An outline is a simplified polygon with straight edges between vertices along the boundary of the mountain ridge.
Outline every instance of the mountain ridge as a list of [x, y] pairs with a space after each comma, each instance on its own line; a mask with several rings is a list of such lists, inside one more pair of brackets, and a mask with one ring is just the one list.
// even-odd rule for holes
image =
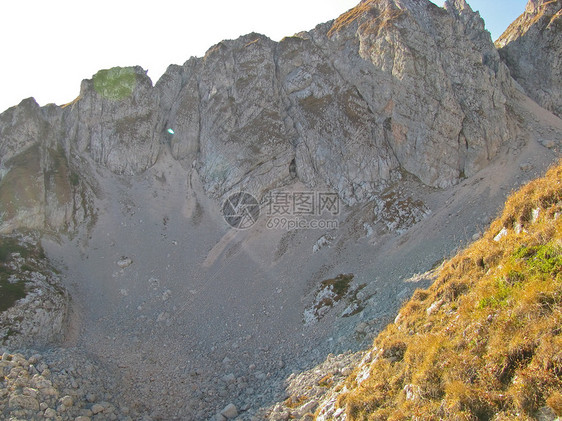
[[[99, 71], [92, 80], [83, 81], [78, 99], [63, 108], [48, 106], [41, 112], [28, 109], [30, 121], [18, 120], [11, 109], [3, 113], [3, 149], [25, 147], [9, 133], [20, 130], [36, 133], [33, 138], [51, 139], [52, 149], [62, 148], [67, 155], [87, 155], [116, 174], [139, 174], [154, 165], [163, 147], [170, 147], [173, 157], [196, 167], [210, 195], [221, 198], [234, 189], [245, 189], [259, 197], [272, 188], [284, 186], [295, 176], [288, 170], [294, 161], [296, 177], [307, 186], [324, 185], [335, 190], [346, 203], [362, 202], [379, 193], [398, 176], [399, 168], [413, 174], [429, 186], [445, 188], [478, 171], [494, 158], [502, 144], [514, 134], [505, 103], [512, 93], [511, 80], [479, 18], [464, 1], [447, 2], [443, 10], [430, 2], [374, 1], [361, 3], [345, 32], [332, 32], [337, 21], [277, 42], [253, 33], [212, 47], [203, 58], [192, 58], [182, 66], [171, 66], [154, 86], [140, 67]], [[106, 90], [125, 82], [126, 74], [134, 79], [121, 98]], [[39, 133], [33, 119], [41, 121], [43, 132]], [[401, 12], [387, 20], [385, 13]], [[97, 84], [102, 77], [113, 80]], [[379, 28], [379, 17], [387, 23]], [[328, 125], [318, 125], [317, 121], [328, 121]]]

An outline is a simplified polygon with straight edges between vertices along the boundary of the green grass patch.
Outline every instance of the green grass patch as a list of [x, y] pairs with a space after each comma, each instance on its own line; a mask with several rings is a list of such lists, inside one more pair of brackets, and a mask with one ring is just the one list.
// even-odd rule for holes
[[129, 67], [125, 68], [115, 67], [114, 68], [101, 70], [96, 73], [93, 78], [94, 88], [98, 94], [108, 99], [115, 100], [121, 100], [127, 98], [132, 94], [136, 84], [136, 75], [134, 69]]
[[9, 259], [13, 253], [18, 253], [25, 258], [29, 256], [30, 254], [29, 250], [25, 247], [21, 245], [17, 239], [8, 237], [3, 237], [5, 238], [0, 238], [0, 263], [6, 263]]
[[8, 309], [13, 306], [15, 302], [21, 299], [25, 298], [26, 294], [25, 282], [19, 281], [12, 283], [8, 281], [8, 276], [2, 275], [0, 278], [0, 313]]
[[322, 288], [327, 288], [331, 287], [332, 292], [336, 295], [336, 301], [339, 300], [347, 294], [354, 276], [353, 274], [340, 274], [335, 278], [322, 281]]
[[72, 171], [69, 177], [69, 178], [71, 185], [75, 187], [79, 185], [80, 181], [79, 175], [77, 173], [73, 172]]
[[[26, 288], [26, 282], [22, 278], [25, 273], [37, 271], [35, 259], [45, 259], [45, 254], [43, 248], [39, 245], [34, 246], [27, 244], [23, 244], [15, 237], [6, 237], [0, 237], [0, 313], [13, 306], [16, 301], [25, 298], [27, 293]], [[14, 254], [19, 254], [22, 258], [27, 260], [18, 268], [12, 261]]]
[[522, 246], [520, 248], [514, 255], [515, 258], [523, 261], [531, 274], [542, 274], [546, 275], [559, 276], [562, 271], [562, 247], [552, 242], [542, 245], [538, 245], [530, 247]]

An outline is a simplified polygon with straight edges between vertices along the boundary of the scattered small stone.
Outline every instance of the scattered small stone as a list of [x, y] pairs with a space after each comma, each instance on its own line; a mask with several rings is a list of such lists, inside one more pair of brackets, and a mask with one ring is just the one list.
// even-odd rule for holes
[[66, 407], [71, 407], [73, 404], [73, 399], [71, 396], [67, 395], [62, 398], [61, 399], [61, 404]]
[[37, 398], [38, 394], [38, 392], [36, 389], [28, 387], [24, 387], [23, 390], [23, 394], [27, 396], [30, 396], [34, 398]]
[[37, 354], [35, 354], [29, 358], [29, 363], [32, 364], [36, 365], [42, 359], [41, 355]]
[[104, 406], [98, 403], [95, 403], [91, 408], [92, 413], [95, 415], [100, 413], [104, 411]]
[[127, 257], [122, 257], [121, 259], [117, 261], [117, 266], [118, 264], [119, 268], [124, 269], [128, 267], [133, 263], [132, 259], [131, 259]]
[[238, 415], [238, 410], [237, 408], [234, 404], [230, 403], [219, 413], [228, 419], [232, 419], [237, 417]]
[[494, 241], [497, 242], [499, 242], [502, 238], [506, 236], [508, 233], [507, 229], [505, 227], [494, 237]]
[[47, 408], [44, 413], [44, 417], [47, 418], [55, 418], [57, 415], [57, 411], [51, 408]]
[[234, 383], [236, 380], [235, 374], [231, 373], [230, 374], [223, 376], [222, 380], [226, 383]]
[[350, 375], [352, 372], [353, 371], [351, 367], [345, 367], [341, 370], [341, 374], [346, 377]]
[[167, 301], [172, 295], [172, 291], [168, 289], [167, 290], [166, 289], [162, 295], [162, 301]]
[[355, 331], [360, 334], [365, 332], [368, 326], [367, 323], [363, 322], [361, 322], [356, 326]]
[[15, 409], [24, 409], [36, 411], [39, 411], [40, 408], [37, 399], [30, 396], [22, 395], [12, 395], [9, 400], [9, 407]]
[[304, 415], [304, 414], [314, 412], [314, 411], [318, 405], [318, 401], [314, 400], [311, 400], [305, 404], [300, 408], [300, 412]]
[[533, 169], [533, 165], [527, 162], [520, 165], [520, 169], [523, 171], [527, 172], [532, 170]]

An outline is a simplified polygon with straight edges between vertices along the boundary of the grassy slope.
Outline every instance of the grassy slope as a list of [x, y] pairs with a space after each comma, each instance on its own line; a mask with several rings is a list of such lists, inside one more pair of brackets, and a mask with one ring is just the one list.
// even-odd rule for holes
[[562, 415], [562, 162], [543, 178], [531, 182], [508, 199], [503, 213], [482, 238], [444, 264], [435, 283], [428, 290], [418, 290], [400, 312], [395, 322], [387, 327], [375, 340], [373, 349], [376, 356], [370, 364], [370, 375], [362, 382], [358, 382], [357, 370], [346, 382], [347, 391], [339, 396], [338, 405], [345, 408], [349, 419], [389, 420], [424, 419], [479, 420], [534, 419], [541, 410]]
[[[0, 313], [13, 306], [17, 300], [24, 298], [27, 294], [26, 283], [26, 276], [31, 272], [39, 272], [38, 261], [46, 258], [43, 250], [40, 245], [32, 245], [22, 241], [16, 236], [0, 236]], [[20, 258], [26, 259], [23, 264], [16, 264], [15, 259]]]

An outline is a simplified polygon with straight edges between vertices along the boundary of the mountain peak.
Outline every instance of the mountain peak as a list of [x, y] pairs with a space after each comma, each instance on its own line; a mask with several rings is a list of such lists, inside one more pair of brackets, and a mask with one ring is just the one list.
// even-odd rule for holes
[[538, 12], [542, 9], [547, 8], [556, 8], [558, 5], [558, 10], [560, 6], [560, 1], [558, 0], [529, 0], [526, 7], [525, 12], [526, 13], [534, 13]]
[[558, 115], [562, 117], [562, 73], [560, 64], [562, 63], [562, 49], [560, 41], [562, 33], [562, 0], [529, 0], [525, 12], [515, 21], [508, 28], [496, 42], [500, 55], [508, 66], [514, 79], [524, 88], [528, 95], [540, 105]]

